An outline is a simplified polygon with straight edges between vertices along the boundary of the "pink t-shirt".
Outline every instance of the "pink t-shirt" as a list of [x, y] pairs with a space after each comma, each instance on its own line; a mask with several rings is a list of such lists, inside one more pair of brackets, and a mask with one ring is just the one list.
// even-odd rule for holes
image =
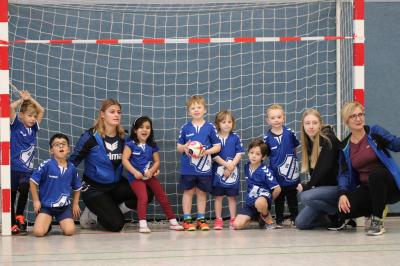
[[367, 184], [369, 177], [371, 171], [379, 167], [382, 167], [383, 165], [378, 158], [373, 150], [370, 146], [368, 142], [367, 135], [366, 135], [358, 142], [360, 143], [355, 144], [350, 141], [350, 158], [352, 163], [352, 167], [359, 173], [359, 178], [361, 183]]

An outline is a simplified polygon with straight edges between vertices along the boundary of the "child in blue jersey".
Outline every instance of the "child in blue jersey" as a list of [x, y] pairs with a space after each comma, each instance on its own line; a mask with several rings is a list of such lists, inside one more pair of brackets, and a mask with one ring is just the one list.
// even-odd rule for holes
[[[197, 199], [197, 226], [200, 230], [205, 231], [209, 230], [209, 226], [205, 221], [205, 214], [207, 193], [212, 191], [212, 160], [211, 155], [219, 152], [221, 148], [220, 141], [218, 137], [216, 129], [212, 123], [205, 121], [204, 116], [207, 112], [205, 99], [201, 96], [193, 96], [188, 99], [187, 103], [188, 113], [192, 117], [192, 121], [188, 122], [182, 126], [178, 140], [177, 148], [178, 152], [182, 154], [181, 159], [181, 184], [184, 190], [182, 201], [184, 216], [184, 221], [183, 225], [186, 231], [196, 231], [196, 225], [192, 222], [191, 212], [193, 195], [196, 193]], [[192, 141], [197, 141], [201, 143], [205, 149], [204, 153], [198, 158], [191, 157], [188, 150], [188, 144]]]
[[150, 188], [159, 202], [165, 213], [170, 223], [170, 230], [183, 230], [182, 226], [178, 224], [175, 214], [172, 209], [167, 197], [157, 177], [159, 172], [160, 160], [159, 149], [154, 139], [152, 120], [146, 116], [142, 116], [135, 120], [131, 130], [130, 141], [125, 144], [125, 146], [122, 157], [122, 163], [128, 172], [128, 178], [131, 187], [137, 197], [137, 210], [139, 222], [139, 233], [150, 233], [151, 231], [147, 225], [146, 217], [148, 202], [148, 196], [146, 186]]
[[215, 125], [218, 131], [218, 135], [221, 141], [221, 151], [212, 158], [215, 162], [213, 165], [213, 188], [212, 193], [215, 197], [215, 212], [216, 218], [214, 222], [214, 230], [223, 230], [222, 207], [222, 202], [225, 195], [228, 197], [228, 203], [230, 214], [230, 228], [233, 229], [233, 225], [236, 214], [236, 204], [237, 206], [236, 198], [239, 194], [240, 185], [240, 181], [238, 165], [244, 152], [242, 143], [239, 137], [233, 130], [235, 127], [235, 120], [232, 113], [229, 111], [221, 111], [216, 116], [215, 121]]
[[[12, 234], [26, 233], [26, 224], [24, 216], [24, 212], [28, 197], [29, 189], [29, 179], [34, 169], [33, 166], [33, 161], [36, 144], [36, 135], [43, 117], [44, 111], [43, 107], [35, 100], [31, 96], [28, 91], [20, 91], [20, 98], [10, 104], [10, 126], [11, 140], [10, 144], [11, 162], [11, 204]], [[20, 106], [20, 110], [18, 116], [16, 110]], [[17, 200], [17, 207], [15, 211], [15, 204]], [[17, 198], [17, 192], [19, 192], [18, 201]]]
[[295, 133], [291, 129], [284, 126], [285, 116], [284, 110], [282, 106], [274, 104], [267, 108], [266, 117], [266, 121], [271, 127], [264, 136], [264, 141], [267, 145], [268, 149], [270, 166], [273, 171], [273, 173], [282, 189], [279, 197], [275, 199], [276, 228], [283, 228], [284, 215], [283, 217], [285, 198], [286, 198], [290, 214], [291, 222], [293, 226], [298, 212], [297, 186], [300, 182], [299, 173], [299, 166], [296, 154], [296, 147], [300, 144], [296, 137]]
[[[54, 215], [64, 234], [68, 236], [75, 234], [75, 226], [73, 218], [78, 219], [80, 215], [79, 200], [81, 186], [81, 182], [77, 170], [73, 164], [67, 160], [69, 152], [69, 140], [67, 136], [61, 133], [52, 136], [49, 142], [50, 146], [50, 151], [52, 158], [43, 162], [33, 174], [30, 179], [30, 185], [33, 202], [34, 210], [37, 215], [33, 230], [34, 235], [40, 237], [45, 236], [49, 231], [51, 227], [51, 223]], [[71, 188], [74, 192], [72, 206], [72, 211], [70, 202]]]
[[260, 139], [256, 139], [251, 142], [248, 149], [248, 154], [249, 162], [244, 167], [245, 178], [247, 183], [247, 194], [245, 204], [241, 209], [233, 224], [235, 230], [239, 230], [244, 228], [254, 219], [260, 218], [260, 220], [268, 224], [271, 216], [268, 211], [271, 207], [272, 200], [277, 198], [281, 190], [281, 189], [269, 167], [263, 162], [267, 155], [267, 145]]

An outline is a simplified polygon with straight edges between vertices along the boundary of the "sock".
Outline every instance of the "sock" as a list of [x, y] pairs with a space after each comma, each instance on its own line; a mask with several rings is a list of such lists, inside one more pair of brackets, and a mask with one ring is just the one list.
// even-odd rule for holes
[[139, 227], [143, 228], [147, 227], [147, 221], [145, 220], [139, 220]]
[[184, 214], [184, 221], [191, 221], [192, 219], [191, 214]]
[[199, 220], [204, 221], [205, 219], [205, 214], [199, 213], [197, 215], [197, 220]]
[[132, 211], [132, 209], [128, 208], [124, 202], [120, 204], [119, 207], [122, 213], [124, 214], [128, 212]]
[[169, 222], [171, 225], [178, 225], [178, 223], [176, 219], [174, 218], [172, 219], [170, 219]]

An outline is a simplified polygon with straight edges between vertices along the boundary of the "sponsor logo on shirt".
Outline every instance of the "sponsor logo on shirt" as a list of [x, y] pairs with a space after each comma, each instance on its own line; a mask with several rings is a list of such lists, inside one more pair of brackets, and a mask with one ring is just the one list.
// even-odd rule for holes
[[118, 147], [118, 141], [117, 141], [113, 143], [112, 144], [107, 142], [105, 142], [106, 148], [110, 151], [112, 152], [113, 151], [117, 149]]
[[50, 175], [47, 177], [51, 178], [56, 179], [60, 178], [58, 176], [54, 175]]

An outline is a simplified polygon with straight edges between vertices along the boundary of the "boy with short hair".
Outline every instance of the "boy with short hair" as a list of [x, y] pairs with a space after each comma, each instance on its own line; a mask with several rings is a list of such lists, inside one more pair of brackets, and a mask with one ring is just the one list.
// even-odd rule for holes
[[[28, 197], [29, 189], [29, 180], [34, 168], [33, 167], [33, 161], [36, 144], [36, 135], [43, 117], [44, 109], [37, 101], [32, 98], [28, 91], [20, 91], [20, 98], [10, 104], [10, 135], [11, 177], [11, 212], [12, 234], [26, 233], [26, 224], [24, 216], [24, 212]], [[17, 192], [19, 192], [16, 211], [15, 207]], [[16, 110], [20, 106], [20, 110], [18, 116]]]
[[283, 107], [277, 104], [273, 104], [267, 108], [266, 115], [266, 121], [271, 127], [264, 136], [264, 142], [268, 145], [269, 164], [282, 190], [280, 194], [275, 200], [276, 228], [283, 228], [284, 215], [283, 217], [285, 197], [287, 201], [291, 219], [292, 226], [298, 213], [297, 186], [300, 182], [299, 173], [299, 166], [296, 154], [296, 147], [300, 145], [295, 134], [291, 129], [284, 126], [285, 119], [285, 115]]
[[[188, 99], [187, 104], [188, 112], [192, 120], [183, 125], [179, 135], [177, 147], [178, 152], [182, 154], [181, 159], [181, 184], [184, 190], [182, 202], [184, 217], [183, 227], [188, 231], [196, 231], [196, 225], [192, 222], [191, 212], [193, 195], [196, 193], [197, 199], [197, 226], [200, 230], [205, 231], [209, 230], [209, 226], [205, 221], [205, 214], [207, 194], [212, 191], [212, 160], [211, 155], [219, 152], [221, 148], [220, 141], [218, 137], [216, 129], [212, 123], [205, 121], [204, 116], [207, 112], [205, 99], [201, 96], [193, 96]], [[200, 158], [191, 157], [188, 150], [188, 144], [192, 141], [197, 141], [201, 143], [205, 149]]]
[[[69, 152], [69, 140], [67, 136], [61, 133], [52, 136], [49, 142], [52, 158], [43, 162], [30, 178], [30, 184], [34, 210], [37, 215], [33, 230], [33, 234], [38, 237], [45, 236], [50, 230], [53, 216], [55, 216], [64, 234], [69, 236], [75, 234], [75, 225], [72, 217], [78, 219], [80, 214], [79, 201], [81, 186], [81, 182], [77, 170], [73, 164], [67, 160]], [[71, 212], [71, 204], [70, 200], [71, 188], [74, 192]]]

